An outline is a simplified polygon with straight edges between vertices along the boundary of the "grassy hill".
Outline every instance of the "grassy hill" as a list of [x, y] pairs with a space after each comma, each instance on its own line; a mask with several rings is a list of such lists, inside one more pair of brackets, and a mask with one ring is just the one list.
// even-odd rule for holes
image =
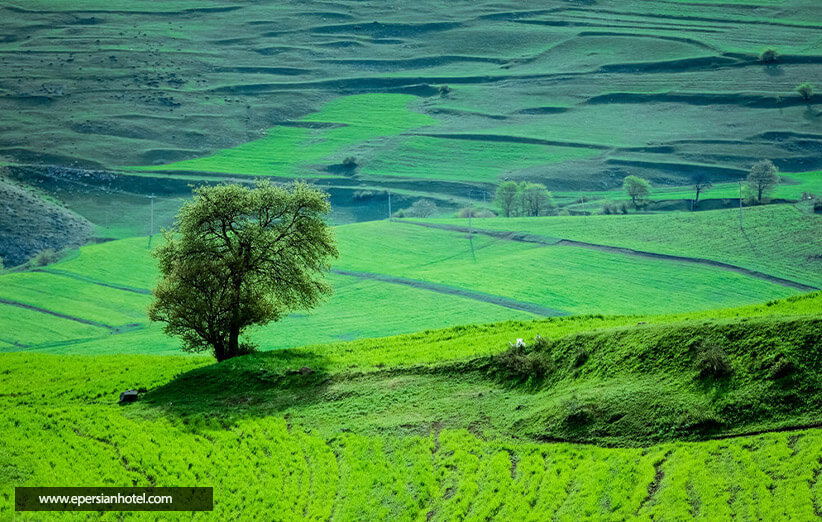
[[[751, 251], [725, 221], [736, 223], [734, 212], [724, 211], [671, 215], [476, 220], [477, 227], [514, 229], [520, 234], [497, 236], [419, 226], [406, 222], [371, 222], [335, 227], [341, 255], [329, 277], [336, 291], [329, 301], [311, 313], [295, 313], [282, 321], [254, 331], [251, 336], [266, 350], [309, 344], [393, 335], [426, 329], [501, 320], [587, 314], [642, 315], [706, 310], [778, 299], [806, 291], [810, 287], [792, 286], [791, 280], [820, 285], [813, 255], [817, 217], [796, 219], [791, 208], [750, 208], [749, 233], [758, 237], [759, 248]], [[74, 353], [168, 353], [176, 351], [177, 342], [164, 336], [159, 325], [148, 325], [146, 311], [157, 273], [146, 238], [132, 238], [83, 247], [56, 263], [33, 271], [0, 275], [0, 315], [2, 350], [22, 349]], [[657, 258], [563, 242], [560, 238], [601, 242], [610, 245], [739, 263], [741, 271], [679, 259]], [[770, 225], [778, 222], [794, 232], [788, 236]], [[748, 274], [745, 269], [759, 269], [767, 275]], [[727, 231], [729, 241], [724, 241], [716, 231]], [[444, 222], [464, 225], [464, 219]]]
[[[0, 514], [9, 516], [13, 485], [59, 485], [69, 476], [74, 483], [125, 484], [207, 483], [215, 487], [215, 516], [255, 518], [275, 510], [282, 519], [347, 520], [375, 517], [402, 520], [437, 519], [583, 520], [721, 518], [814, 519], [822, 504], [819, 428], [822, 379], [819, 373], [819, 293], [763, 305], [670, 317], [650, 317], [637, 326], [635, 318], [585, 317], [470, 326], [389, 338], [301, 348], [247, 356], [216, 364], [198, 357], [134, 355], [73, 357], [30, 353], [0, 354], [5, 370], [0, 375], [0, 429], [10, 434], [0, 456]], [[726, 354], [730, 373], [704, 373], [700, 356], [709, 344]], [[114, 404], [119, 390], [140, 387], [148, 389], [139, 402], [122, 408]], [[532, 346], [521, 352], [507, 350], [506, 340], [524, 336]], [[617, 445], [612, 447], [578, 444], [588, 439]], [[546, 341], [533, 346], [535, 331]], [[296, 371], [304, 365], [314, 370], [306, 375]], [[766, 427], [778, 431], [749, 435]]]

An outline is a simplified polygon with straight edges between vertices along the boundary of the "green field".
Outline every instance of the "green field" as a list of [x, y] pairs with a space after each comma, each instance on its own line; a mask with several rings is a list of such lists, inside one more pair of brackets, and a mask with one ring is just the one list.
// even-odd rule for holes
[[[809, 213], [787, 205], [747, 207], [742, 210], [743, 235], [739, 228], [739, 210], [706, 211], [693, 213], [677, 212], [641, 215], [490, 219], [473, 220], [476, 229], [519, 231], [555, 239], [566, 239], [665, 254], [708, 259], [737, 265], [750, 269], [816, 286], [822, 286], [822, 258], [818, 256], [822, 226], [822, 216]], [[443, 224], [466, 226], [466, 219], [433, 220]]]
[[[619, 318], [572, 318], [478, 326], [247, 356], [216, 365], [204, 358], [133, 355], [71, 357], [25, 353], [1, 354], [0, 399], [4, 404], [1, 429], [13, 434], [0, 454], [0, 514], [10, 517], [11, 485], [61, 485], [69, 475], [73, 483], [126, 484], [207, 483], [215, 487], [215, 517], [253, 519], [275, 510], [282, 519], [487, 519], [542, 520], [547, 516], [561, 520], [725, 518], [739, 517], [811, 520], [822, 501], [819, 478], [822, 439], [816, 428], [744, 436], [758, 425], [730, 423], [742, 411], [757, 423], [775, 428], [802, 427], [819, 421], [820, 368], [808, 361], [819, 356], [819, 293], [811, 296], [745, 308], [672, 317], [647, 317], [647, 327]], [[578, 364], [577, 372], [554, 369], [543, 384], [519, 384], [503, 356], [507, 339], [535, 333], [543, 333], [549, 345], [528, 352], [561, 365]], [[699, 377], [694, 367], [700, 344], [680, 345], [683, 336], [699, 342], [724, 342], [733, 367], [731, 377]], [[114, 404], [117, 391], [130, 387], [149, 389], [143, 401], [124, 408]], [[754, 356], [745, 346], [765, 330], [778, 344]], [[633, 442], [612, 448], [575, 444], [587, 438], [621, 440], [627, 434]], [[590, 354], [581, 364], [567, 357], [570, 346]], [[623, 419], [602, 432], [598, 419], [616, 415]], [[791, 360], [795, 366], [769, 377], [779, 360]], [[741, 437], [700, 441], [729, 429]], [[316, 372], [304, 377], [291, 370], [306, 364]], [[551, 425], [573, 427], [570, 431], [539, 433]], [[556, 424], [542, 424], [545, 416], [560, 416]], [[655, 414], [643, 414], [653, 400]], [[570, 442], [538, 442], [539, 437]]]
[[[544, 244], [520, 242], [490, 236], [416, 226], [400, 221], [371, 222], [335, 227], [341, 255], [329, 277], [335, 293], [327, 302], [308, 314], [298, 311], [280, 322], [252, 331], [252, 338], [265, 350], [325, 342], [387, 336], [449, 326], [510, 319], [529, 319], [545, 315], [613, 314], [636, 315], [688, 312], [757, 303], [798, 294], [797, 288], [717, 267], [551, 243], [559, 237], [664, 253], [721, 260], [808, 284], [820, 284], [812, 255], [816, 244], [817, 218], [790, 221], [794, 211], [789, 206], [746, 209], [750, 214], [748, 233], [760, 238], [758, 250], [749, 253], [747, 242], [704, 239], [704, 230], [725, 230], [733, 237], [734, 211], [656, 215], [476, 220], [477, 226], [548, 236]], [[163, 337], [158, 324], [148, 328], [146, 312], [157, 276], [147, 239], [139, 237], [86, 246], [39, 271], [1, 274], [0, 309], [8, 312], [0, 318], [4, 331], [15, 332], [0, 339], [34, 349], [63, 353], [167, 353], [176, 350], [177, 342]], [[38, 314], [49, 324], [73, 323], [71, 328], [38, 328]], [[786, 226], [770, 228], [776, 218]], [[755, 256], [760, 251], [781, 255]], [[798, 271], [807, 257], [808, 269]], [[21, 313], [30, 319], [19, 324]]]

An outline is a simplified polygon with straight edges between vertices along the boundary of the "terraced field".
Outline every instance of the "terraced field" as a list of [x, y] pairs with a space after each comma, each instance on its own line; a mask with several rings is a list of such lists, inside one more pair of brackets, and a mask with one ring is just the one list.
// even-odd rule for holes
[[[342, 204], [363, 187], [381, 187], [464, 199], [468, 186], [488, 190], [502, 178], [538, 180], [556, 191], [599, 191], [616, 187], [627, 173], [645, 175], [658, 185], [684, 184], [692, 173], [709, 172], [717, 182], [739, 179], [755, 159], [771, 158], [787, 173], [819, 169], [820, 125], [816, 105], [805, 103], [793, 90], [797, 84], [818, 78], [822, 61], [822, 14], [811, 0], [736, 3], [603, 0], [591, 5], [521, 2], [513, 10], [492, 2], [475, 2], [443, 9], [439, 2], [421, 2], [411, 11], [372, 2], [281, 2], [276, 5], [223, 1], [145, 3], [84, 1], [2, 5], [8, 35], [0, 45], [0, 144], [0, 153], [14, 165], [54, 165], [114, 169], [141, 166], [164, 178], [163, 172], [306, 177], [346, 189], [334, 196]], [[764, 65], [757, 57], [768, 46], [780, 53], [778, 62]], [[348, 155], [358, 158], [356, 173], [338, 167]]]
[[[424, 227], [403, 220], [362, 223], [335, 227], [341, 255], [329, 277], [336, 291], [329, 301], [311, 313], [295, 313], [284, 320], [253, 332], [252, 337], [266, 350], [332, 341], [377, 337], [478, 322], [585, 314], [626, 314], [635, 315], [692, 312], [761, 302], [793, 295], [821, 286], [814, 254], [818, 247], [817, 218], [795, 219], [793, 207], [764, 207], [746, 210], [748, 233], [757, 240], [755, 251], [724, 220], [736, 224], [735, 210], [663, 215], [474, 220], [478, 229], [491, 232], [467, 235], [464, 220], [428, 221]], [[1, 348], [78, 353], [169, 353], [177, 350], [177, 342], [164, 336], [159, 325], [147, 325], [146, 312], [156, 280], [156, 265], [145, 237], [85, 246], [57, 263], [31, 271], [0, 275], [0, 332]], [[675, 260], [570, 242], [576, 240], [687, 257]], [[732, 265], [714, 265], [689, 258], [715, 259]], [[705, 240], [705, 230], [712, 230], [713, 240]], [[772, 256], [757, 255], [761, 251], [775, 252]], [[455, 231], [431, 227], [456, 227]]]

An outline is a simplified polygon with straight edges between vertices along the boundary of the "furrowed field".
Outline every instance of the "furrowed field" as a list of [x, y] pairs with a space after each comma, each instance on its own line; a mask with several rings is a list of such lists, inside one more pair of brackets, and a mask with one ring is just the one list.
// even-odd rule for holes
[[[13, 434], [0, 453], [0, 514], [10, 517], [11, 485], [58, 485], [70, 480], [101, 485], [208, 484], [215, 486], [215, 514], [218, 518], [337, 519], [445, 520], [502, 518], [518, 520], [725, 519], [814, 519], [821, 503], [822, 439], [815, 428], [696, 442], [680, 441], [718, 434], [757, 431], [757, 426], [798, 427], [816, 424], [822, 383], [819, 372], [819, 294], [769, 304], [707, 314], [647, 318], [647, 327], [626, 318], [571, 318], [459, 328], [400, 337], [294, 349], [244, 357], [217, 365], [198, 357], [132, 355], [71, 357], [29, 353], [1, 354], [0, 394], [2, 431]], [[529, 353], [539, 358], [554, 351], [557, 365], [578, 364], [576, 373], [558, 367], [540, 383], [519, 381], [503, 353], [507, 339], [541, 333], [550, 343]], [[733, 368], [729, 377], [703, 377], [694, 366], [700, 346], [682, 347], [682, 337], [725, 345]], [[140, 403], [123, 407], [114, 404], [118, 390], [138, 386], [150, 390]], [[768, 331], [776, 345], [754, 356], [744, 346]], [[618, 448], [540, 441], [553, 439], [620, 441]], [[568, 343], [590, 354], [582, 363], [567, 361]], [[305, 364], [316, 371], [305, 377], [294, 370]], [[602, 419], [623, 418], [603, 431]], [[657, 415], [647, 416], [648, 401], [656, 402]], [[793, 361], [791, 370], [777, 370], [780, 361]], [[605, 384], [620, 381], [618, 396]], [[743, 411], [755, 424], [739, 423]], [[615, 338], [620, 342], [605, 345], [597, 339]], [[39, 513], [36, 520], [57, 518]]]

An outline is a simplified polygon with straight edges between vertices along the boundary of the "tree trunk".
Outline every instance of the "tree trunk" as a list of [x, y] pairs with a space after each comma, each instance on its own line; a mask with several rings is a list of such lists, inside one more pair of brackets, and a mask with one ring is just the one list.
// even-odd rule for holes
[[226, 359], [231, 358], [239, 354], [239, 334], [240, 330], [239, 319], [240, 318], [236, 317], [232, 320], [230, 327], [229, 335], [228, 346], [226, 353]]
[[226, 359], [224, 344], [222, 343], [217, 343], [215, 344], [214, 345], [214, 351], [215, 357], [219, 363], [220, 362]]

